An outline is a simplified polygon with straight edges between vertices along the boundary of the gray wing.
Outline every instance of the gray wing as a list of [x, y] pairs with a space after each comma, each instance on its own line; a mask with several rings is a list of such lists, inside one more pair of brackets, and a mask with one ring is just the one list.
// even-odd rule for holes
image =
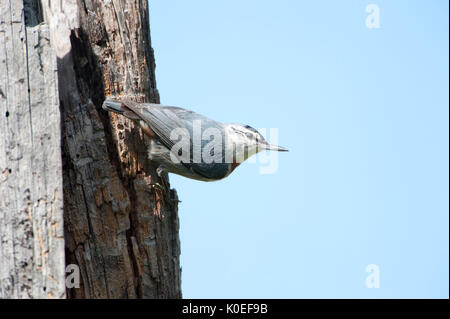
[[125, 109], [124, 115], [130, 117], [130, 111], [140, 119], [146, 122], [167, 148], [171, 149], [175, 143], [170, 138], [171, 132], [177, 128], [185, 128], [185, 124], [183, 120], [178, 117], [175, 113], [165, 111], [163, 106], [159, 104], [143, 103], [138, 103], [125, 99], [121, 101], [122, 103], [122, 109]]
[[[145, 103], [140, 104], [123, 99], [122, 103], [147, 123], [168, 149], [172, 149], [175, 144], [180, 142], [170, 138], [172, 131], [178, 128], [185, 129], [190, 134], [189, 145], [178, 145], [183, 149], [190, 149], [190, 163], [183, 163], [186, 167], [199, 174], [207, 178], [218, 179], [225, 177], [229, 169], [229, 164], [224, 162], [225, 156], [225, 137], [222, 133], [222, 162], [218, 163], [194, 163], [193, 152], [194, 152], [192, 140], [194, 128], [194, 121], [199, 121], [200, 125], [200, 133], [203, 137], [203, 132], [208, 128], [216, 128], [223, 133], [223, 125], [204, 116], [182, 108], [157, 104]], [[201, 150], [210, 141], [201, 139]]]

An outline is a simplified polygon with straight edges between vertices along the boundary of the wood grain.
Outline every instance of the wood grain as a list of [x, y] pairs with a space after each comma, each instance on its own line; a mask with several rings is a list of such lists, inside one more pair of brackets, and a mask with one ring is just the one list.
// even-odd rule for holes
[[[0, 172], [0, 298], [65, 298], [65, 264], [64, 257], [62, 179], [60, 120], [56, 58], [49, 41], [49, 30], [47, 25], [34, 23], [26, 24], [22, 1], [0, 1]], [[37, 22], [36, 11], [26, 12], [30, 22]]]
[[[108, 114], [100, 108], [106, 96], [127, 96], [137, 101], [159, 103], [155, 77], [155, 63], [150, 41], [147, 0], [104, 0], [26, 1], [0, 0], [0, 239], [0, 298], [147, 298], [181, 298], [177, 200], [176, 190], [164, 191], [154, 185], [162, 182], [155, 172], [156, 165], [149, 161], [146, 152], [148, 137], [132, 122], [122, 117]], [[78, 265], [81, 277], [80, 288], [64, 289], [64, 267], [68, 264]]]

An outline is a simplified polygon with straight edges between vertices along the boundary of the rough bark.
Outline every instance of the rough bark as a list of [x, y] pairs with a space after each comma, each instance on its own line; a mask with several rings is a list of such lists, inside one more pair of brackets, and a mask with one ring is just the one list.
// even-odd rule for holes
[[96, 1], [66, 0], [53, 2], [43, 1], [41, 10], [43, 19], [49, 25], [51, 45], [57, 57], [61, 127], [65, 249], [66, 263], [79, 265], [81, 277], [81, 287], [66, 290], [68, 298], [181, 298], [179, 257], [178, 220], [176, 204], [167, 204], [166, 198], [178, 199], [175, 191], [165, 194], [153, 184], [161, 182], [146, 154], [145, 147], [148, 142], [140, 130], [130, 121], [122, 117], [108, 114], [100, 108], [106, 95], [125, 95], [138, 101], [159, 102], [154, 73], [154, 59], [150, 41], [147, 0], [128, 1], [122, 0]]
[[62, 182], [60, 117], [57, 85], [56, 58], [49, 42], [49, 32], [47, 24], [37, 25], [40, 15], [32, 8], [26, 12], [26, 22], [22, 1], [0, 0], [0, 175], [0, 298], [61, 298], [65, 296], [65, 267], [64, 256]]

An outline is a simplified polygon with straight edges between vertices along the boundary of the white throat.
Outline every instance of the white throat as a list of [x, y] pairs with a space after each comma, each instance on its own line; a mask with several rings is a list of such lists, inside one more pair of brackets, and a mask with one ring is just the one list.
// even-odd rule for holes
[[256, 144], [243, 134], [238, 132], [243, 130], [239, 125], [231, 124], [226, 124], [226, 139], [225, 137], [226, 146], [225, 144], [226, 158], [228, 163], [231, 156], [232, 162], [242, 162], [254, 155], [261, 150], [257, 148]]

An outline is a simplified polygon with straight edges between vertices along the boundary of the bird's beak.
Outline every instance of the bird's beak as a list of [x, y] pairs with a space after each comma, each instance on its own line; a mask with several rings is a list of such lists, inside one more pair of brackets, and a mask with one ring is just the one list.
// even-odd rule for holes
[[262, 147], [264, 150], [279, 151], [285, 152], [289, 150], [285, 148], [280, 146], [269, 144], [263, 144]]

